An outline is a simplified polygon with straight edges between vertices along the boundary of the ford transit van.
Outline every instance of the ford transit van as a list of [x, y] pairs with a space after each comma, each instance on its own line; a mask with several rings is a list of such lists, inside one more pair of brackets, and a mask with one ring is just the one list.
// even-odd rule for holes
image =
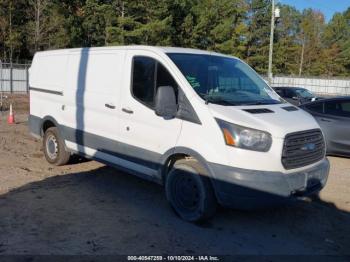
[[209, 218], [214, 214], [217, 205], [235, 208], [248, 208], [263, 207], [282, 203], [318, 192], [325, 186], [329, 171], [329, 163], [325, 156], [325, 142], [319, 126], [311, 115], [284, 101], [256, 72], [240, 59], [216, 53], [191, 49], [141, 46], [126, 46], [59, 50], [36, 53], [30, 69], [30, 112], [29, 123], [30, 131], [35, 137], [42, 138], [44, 154], [48, 162], [55, 165], [65, 165], [73, 153], [99, 161], [164, 185], [167, 199], [180, 217], [188, 221], [197, 221]]

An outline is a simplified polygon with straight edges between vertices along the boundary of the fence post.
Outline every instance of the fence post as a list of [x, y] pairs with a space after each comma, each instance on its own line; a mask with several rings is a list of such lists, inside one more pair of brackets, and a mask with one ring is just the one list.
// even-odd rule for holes
[[28, 95], [29, 92], [29, 70], [27, 65], [25, 66], [26, 74], [26, 89]]
[[0, 111], [2, 115], [3, 107], [3, 67], [1, 59], [0, 61], [0, 76], [1, 80], [0, 85]]
[[13, 66], [11, 62], [10, 67], [10, 92], [12, 95], [13, 91]]

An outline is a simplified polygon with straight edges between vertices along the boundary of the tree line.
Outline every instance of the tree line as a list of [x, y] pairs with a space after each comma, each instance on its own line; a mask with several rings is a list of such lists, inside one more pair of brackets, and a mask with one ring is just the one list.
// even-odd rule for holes
[[[245, 60], [262, 75], [267, 73], [271, 12], [271, 0], [98, 0], [0, 0], [0, 59], [7, 62], [19, 62], [30, 61], [36, 51], [63, 48], [140, 44], [187, 47], [211, 50], [236, 56]], [[323, 14], [317, 10], [307, 9], [300, 11], [289, 5], [279, 4], [281, 16], [276, 22], [274, 43], [273, 66], [273, 74], [315, 76], [350, 76], [350, 7], [342, 13], [336, 13], [327, 24]]]

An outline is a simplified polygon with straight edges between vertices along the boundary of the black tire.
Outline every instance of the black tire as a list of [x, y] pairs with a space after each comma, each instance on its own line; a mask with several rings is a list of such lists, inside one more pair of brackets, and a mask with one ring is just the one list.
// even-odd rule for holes
[[175, 211], [182, 219], [191, 222], [198, 222], [206, 220], [210, 218], [215, 214], [217, 203], [215, 195], [210, 181], [204, 168], [196, 161], [183, 159], [183, 160], [176, 161], [166, 178], [166, 195], [168, 200]]
[[46, 160], [51, 164], [58, 166], [60, 166], [64, 165], [68, 163], [71, 155], [70, 152], [66, 151], [65, 145], [63, 139], [60, 137], [59, 132], [57, 127], [49, 127], [45, 132], [43, 139], [43, 149]]

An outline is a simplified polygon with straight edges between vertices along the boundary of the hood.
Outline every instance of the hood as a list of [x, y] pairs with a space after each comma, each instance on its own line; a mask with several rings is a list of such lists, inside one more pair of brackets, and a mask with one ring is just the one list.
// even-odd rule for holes
[[[213, 116], [213, 117], [221, 119], [231, 123], [251, 128], [269, 132], [273, 137], [280, 138], [284, 138], [286, 134], [301, 131], [320, 128], [317, 123], [311, 115], [303, 110], [288, 103], [283, 104], [266, 105], [248, 106], [226, 106], [214, 104], [208, 104], [209, 109]], [[266, 111], [273, 111], [271, 112], [264, 112]]]

